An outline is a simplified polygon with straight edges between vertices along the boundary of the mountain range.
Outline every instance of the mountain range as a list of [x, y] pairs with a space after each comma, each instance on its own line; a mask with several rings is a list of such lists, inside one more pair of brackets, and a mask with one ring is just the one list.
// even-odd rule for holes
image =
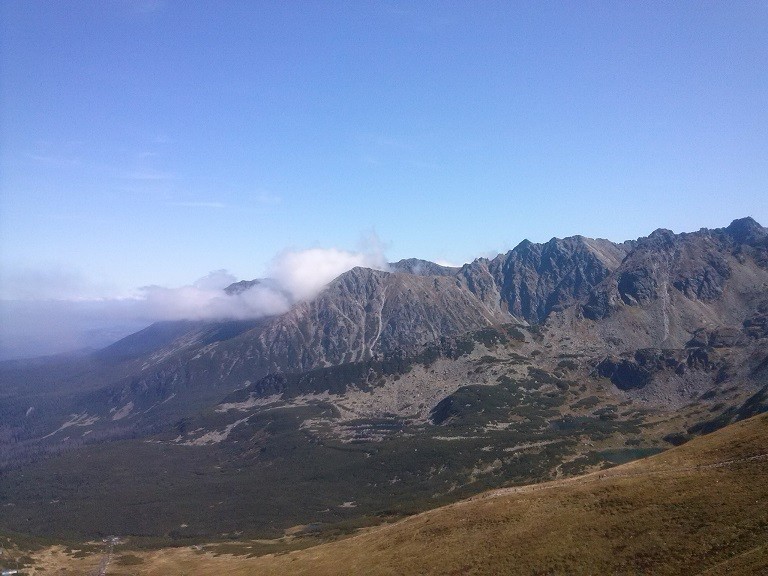
[[[679, 234], [660, 229], [643, 238], [619, 243], [576, 236], [537, 244], [526, 241], [492, 259], [480, 258], [458, 269], [412, 258], [391, 264], [387, 271], [355, 267], [332, 281], [312, 300], [296, 302], [286, 314], [251, 320], [160, 322], [93, 353], [0, 363], [0, 496], [5, 510], [0, 522], [5, 528], [46, 536], [79, 537], [118, 534], [141, 538], [207, 538], [242, 533], [273, 537], [298, 524], [323, 533], [410, 513], [488, 488], [565, 477], [653, 453], [768, 409], [768, 229], [747, 217], [724, 228]], [[253, 280], [230, 285], [227, 294], [242, 294], [265, 281]]]

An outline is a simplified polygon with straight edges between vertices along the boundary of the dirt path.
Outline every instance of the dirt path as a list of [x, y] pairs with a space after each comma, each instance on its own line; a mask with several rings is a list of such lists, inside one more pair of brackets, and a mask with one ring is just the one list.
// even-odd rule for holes
[[98, 566], [91, 572], [91, 576], [106, 576], [108, 567], [113, 557], [114, 547], [115, 541], [110, 539], [107, 549]]

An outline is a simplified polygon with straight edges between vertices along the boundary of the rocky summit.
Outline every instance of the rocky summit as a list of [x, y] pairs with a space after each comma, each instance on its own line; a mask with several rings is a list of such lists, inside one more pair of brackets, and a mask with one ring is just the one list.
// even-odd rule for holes
[[[187, 539], [240, 532], [273, 537], [298, 524], [333, 531], [349, 522], [370, 523], [451, 501], [486, 488], [558, 478], [617, 464], [670, 447], [768, 409], [768, 230], [749, 217], [718, 229], [677, 234], [663, 229], [623, 244], [577, 236], [536, 244], [525, 240], [509, 252], [454, 268], [412, 258], [391, 264], [387, 270], [355, 268], [334, 279], [313, 300], [296, 302], [285, 314], [252, 320], [160, 322], [92, 354], [0, 363], [0, 493], [5, 498], [4, 527], [47, 536], [68, 533], [88, 536], [111, 533]], [[272, 281], [265, 279], [234, 283], [225, 292], [235, 297]]]

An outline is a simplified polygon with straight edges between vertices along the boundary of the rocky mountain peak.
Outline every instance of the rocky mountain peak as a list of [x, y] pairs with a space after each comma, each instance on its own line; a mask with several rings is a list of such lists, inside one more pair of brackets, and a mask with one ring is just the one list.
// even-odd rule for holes
[[[746, 311], [763, 298], [768, 260], [767, 231], [750, 217], [734, 221], [728, 228], [677, 234], [661, 229], [639, 240], [616, 269], [591, 291], [588, 299], [581, 309], [585, 317], [600, 322], [606, 335], [621, 333], [623, 341], [645, 346], [660, 342], [669, 347], [681, 346], [702, 323], [741, 324]], [[642, 330], [627, 330], [627, 324], [642, 325]]]
[[495, 296], [501, 306], [513, 316], [535, 324], [543, 322], [551, 312], [561, 309], [586, 296], [592, 288], [610, 273], [620, 262], [625, 252], [621, 246], [606, 241], [588, 240], [580, 235], [562, 239], [554, 238], [542, 245], [525, 240], [512, 250], [495, 258], [485, 266], [479, 265], [473, 268], [464, 268], [462, 272], [470, 288], [477, 286], [484, 288], [482, 298], [487, 300], [491, 292], [488, 288], [488, 278], [492, 278], [496, 289]]
[[677, 238], [677, 235], [669, 229], [659, 228], [652, 232], [649, 236], [638, 240], [638, 248], [654, 250], [665, 250], [671, 248], [674, 244]]
[[452, 267], [440, 265], [430, 261], [414, 258], [399, 260], [398, 262], [388, 264], [390, 271], [423, 276], [449, 276], [454, 275], [461, 269], [458, 267]]
[[228, 295], [232, 296], [240, 294], [262, 283], [263, 282], [255, 278], [254, 280], [243, 280], [232, 284], [228, 286], [223, 291]]
[[746, 244], [752, 245], [765, 242], [768, 237], [768, 229], [763, 227], [751, 217], [742, 218], [734, 220], [725, 230], [736, 242]]

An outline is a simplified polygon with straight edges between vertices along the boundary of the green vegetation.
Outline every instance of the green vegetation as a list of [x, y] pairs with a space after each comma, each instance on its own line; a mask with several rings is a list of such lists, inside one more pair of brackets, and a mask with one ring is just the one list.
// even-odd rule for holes
[[482, 344], [487, 348], [490, 349], [496, 346], [508, 343], [508, 338], [503, 332], [495, 328], [489, 327], [477, 331], [472, 334], [474, 340]]
[[[720, 414], [712, 419], [700, 422], [690, 427], [687, 431], [690, 435], [710, 433], [723, 427], [733, 422], [741, 420], [760, 413], [768, 412], [768, 386], [765, 386], [749, 398], [740, 406], [729, 406]], [[725, 404], [719, 403], [710, 408], [713, 412], [725, 408]]]
[[[598, 415], [573, 418], [561, 414], [572, 396], [568, 382], [532, 367], [522, 379], [503, 374], [497, 386], [464, 386], [438, 404], [432, 414], [433, 425], [412, 424], [398, 417], [362, 418], [340, 424], [345, 442], [324, 427], [338, 415], [332, 405], [322, 401], [294, 407], [267, 407], [248, 413], [210, 411], [178, 420], [172, 429], [149, 438], [130, 439], [81, 448], [0, 476], [0, 499], [11, 504], [5, 511], [3, 522], [29, 533], [74, 540], [116, 534], [153, 543], [157, 537], [181, 545], [232, 536], [275, 538], [294, 525], [314, 525], [313, 533], [325, 538], [343, 532], [346, 526], [381, 522], [382, 517], [407, 515], [493, 487], [550, 479], [561, 462], [582, 449], [575, 439], [578, 434], [599, 443], [618, 434], [636, 434], [641, 418], [613, 419]], [[411, 364], [390, 359], [388, 364], [374, 361], [280, 378], [294, 395], [312, 389], [340, 390], [351, 382], [376, 381], [381, 370], [401, 370]], [[175, 441], [199, 438], [206, 431], [230, 431], [220, 442], [201, 445], [184, 445]], [[247, 400], [251, 386], [226, 397], [226, 403]], [[561, 472], [579, 469], [565, 466]]]
[[600, 399], [593, 395], [581, 399], [576, 402], [570, 406], [571, 409], [576, 410], [580, 408], [588, 409], [592, 408], [600, 403]]
[[[319, 576], [363, 574], [377, 575], [394, 574], [508, 574], [512, 576], [536, 574], [708, 574], [738, 576], [765, 573], [768, 568], [768, 467], [765, 439], [768, 434], [768, 414], [730, 426], [654, 457], [579, 477], [488, 493], [453, 505], [425, 512], [392, 524], [359, 531], [355, 537], [320, 544], [317, 538], [303, 541], [318, 545], [300, 551], [301, 539], [285, 544], [283, 552], [260, 557], [271, 545], [256, 540], [161, 550], [154, 552], [123, 552], [142, 559], [134, 564], [144, 576], [175, 574], [261, 576], [289, 574]], [[127, 576], [133, 566], [115, 566], [115, 576]], [[62, 574], [68, 567], [64, 560], [51, 568]]]
[[[681, 431], [659, 428], [655, 413], [634, 408], [630, 399], [615, 398], [578, 372], [578, 363], [565, 353], [557, 360], [536, 362], [537, 340], [544, 336], [538, 327], [510, 326], [480, 330], [459, 338], [443, 339], [410, 356], [400, 351], [362, 361], [297, 373], [270, 374], [232, 392], [212, 386], [194, 401], [165, 411], [154, 422], [151, 434], [128, 426], [115, 441], [86, 443], [54, 437], [56, 454], [0, 474], [0, 500], [6, 503], [0, 523], [24, 532], [71, 541], [117, 535], [129, 537], [136, 547], [185, 546], [202, 543], [269, 539], [269, 543], [249, 544], [248, 555], [293, 549], [300, 544], [280, 540], [292, 527], [305, 526], [295, 534], [296, 540], [316, 542], [456, 500], [488, 488], [525, 484], [612, 466], [657, 451], [661, 435], [673, 444], [707, 428], [694, 418], [675, 420]], [[316, 400], [321, 393], [373, 392], [423, 368], [438, 382], [447, 363], [440, 360], [456, 360], [468, 383], [443, 398], [434, 408], [427, 423], [421, 415], [403, 416], [381, 411], [355, 419], [344, 401]], [[756, 395], [735, 411], [727, 406], [699, 417], [718, 419], [717, 426], [765, 405], [765, 393]], [[254, 405], [250, 400], [281, 395], [284, 400], [265, 406]], [[200, 400], [215, 397], [219, 412]], [[221, 404], [239, 404], [244, 410], [223, 410]], [[162, 420], [178, 413], [168, 426]], [[151, 403], [151, 410], [166, 410]]]
[[139, 565], [144, 563], [144, 560], [140, 557], [133, 554], [122, 554], [115, 559], [114, 563], [119, 566], [134, 566]]

